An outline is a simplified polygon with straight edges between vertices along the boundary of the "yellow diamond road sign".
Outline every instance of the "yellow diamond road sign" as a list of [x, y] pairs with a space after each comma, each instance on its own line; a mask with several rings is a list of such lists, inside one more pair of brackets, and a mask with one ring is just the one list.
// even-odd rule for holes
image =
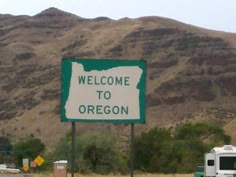
[[41, 166], [45, 161], [39, 154], [34, 160], [35, 163], [39, 166]]
[[29, 166], [28, 165], [24, 165], [23, 168], [23, 169], [26, 173], [29, 169]]

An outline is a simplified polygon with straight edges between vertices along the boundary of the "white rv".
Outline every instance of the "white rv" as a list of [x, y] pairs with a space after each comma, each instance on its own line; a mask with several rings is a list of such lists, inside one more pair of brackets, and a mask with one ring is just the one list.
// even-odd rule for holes
[[204, 176], [207, 177], [236, 177], [236, 147], [232, 145], [225, 145], [221, 147], [214, 147], [210, 152], [205, 154], [205, 167]]

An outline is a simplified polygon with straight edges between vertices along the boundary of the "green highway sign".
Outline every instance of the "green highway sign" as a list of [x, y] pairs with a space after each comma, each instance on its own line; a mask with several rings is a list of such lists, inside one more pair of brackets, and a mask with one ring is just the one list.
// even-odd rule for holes
[[129, 123], [145, 123], [145, 108], [146, 102], [145, 97], [146, 93], [146, 64], [144, 60], [130, 60], [88, 59], [62, 59], [62, 64], [61, 109], [61, 120], [67, 122], [106, 122]]

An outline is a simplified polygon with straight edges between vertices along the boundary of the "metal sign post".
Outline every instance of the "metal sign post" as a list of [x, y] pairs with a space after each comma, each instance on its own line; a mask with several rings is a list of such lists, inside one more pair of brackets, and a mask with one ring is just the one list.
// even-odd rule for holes
[[131, 136], [130, 141], [130, 177], [133, 177], [134, 165], [134, 125], [132, 122], [131, 127], [131, 131], [130, 138]]
[[72, 122], [72, 149], [71, 164], [71, 177], [74, 177], [75, 167], [75, 122]]

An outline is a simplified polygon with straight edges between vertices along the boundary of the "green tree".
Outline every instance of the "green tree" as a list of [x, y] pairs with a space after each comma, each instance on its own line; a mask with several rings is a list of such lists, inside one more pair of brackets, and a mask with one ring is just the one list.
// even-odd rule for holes
[[169, 131], [170, 130], [155, 128], [143, 133], [135, 139], [135, 168], [141, 170], [150, 172], [171, 173], [188, 173], [193, 171], [197, 165], [203, 164], [204, 158], [204, 153], [208, 152], [211, 148], [217, 145], [221, 145], [223, 143], [230, 144], [230, 136], [226, 135], [223, 129], [215, 125], [211, 125], [203, 123], [199, 123], [195, 124], [186, 124], [177, 128], [175, 132], [171, 135]]
[[211, 143], [215, 145], [219, 144], [221, 142], [225, 144], [230, 144], [231, 139], [230, 136], [226, 135], [224, 131], [221, 127], [215, 125], [204, 123], [200, 123], [194, 124], [188, 123], [178, 128], [175, 134], [175, 139], [201, 139], [199, 140], [205, 139], [209, 139], [209, 143]]
[[37, 156], [42, 153], [45, 149], [45, 145], [44, 144], [40, 139], [30, 136], [22, 141], [15, 144], [13, 148], [14, 150], [14, 158], [18, 166], [22, 166], [22, 159], [27, 158], [31, 160], [32, 160]]
[[[76, 171], [83, 172], [90, 172], [103, 173], [101, 174], [112, 172], [122, 172], [127, 170], [127, 162], [125, 157], [122, 153], [118, 148], [117, 141], [118, 143], [117, 137], [111, 132], [101, 131], [99, 132], [91, 132], [78, 135], [75, 140], [76, 144], [75, 151], [76, 149]], [[50, 159], [55, 160], [64, 159], [69, 161], [68, 168], [70, 169], [71, 163], [70, 165], [71, 153], [71, 134], [69, 133], [62, 139], [60, 141], [55, 148], [51, 155]]]
[[0, 136], [0, 163], [6, 163], [11, 161], [12, 149], [12, 145], [9, 138], [5, 136]]
[[105, 131], [102, 131], [98, 132], [92, 132], [85, 134], [81, 137], [81, 141], [83, 145], [80, 150], [81, 150], [82, 154], [78, 163], [80, 170], [91, 171], [102, 174], [112, 172], [121, 172], [126, 171], [127, 165], [127, 164], [122, 153], [118, 148], [118, 143], [117, 145], [118, 140], [116, 135], [114, 133]]
[[158, 160], [161, 154], [163, 146], [172, 139], [169, 131], [165, 129], [154, 128], [150, 130], [150, 131], [142, 133], [140, 137], [136, 137], [135, 142], [134, 155], [135, 153], [135, 168], [146, 171], [152, 172], [159, 171], [160, 169], [160, 161]]

